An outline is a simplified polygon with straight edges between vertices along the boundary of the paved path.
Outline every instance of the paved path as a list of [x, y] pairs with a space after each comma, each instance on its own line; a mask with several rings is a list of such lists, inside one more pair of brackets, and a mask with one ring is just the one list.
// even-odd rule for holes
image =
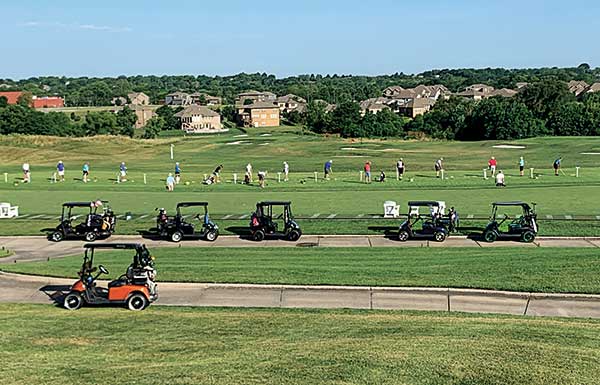
[[[424, 240], [414, 240], [406, 242], [401, 242], [379, 235], [351, 235], [347, 236], [313, 235], [305, 235], [297, 242], [292, 242], [281, 240], [267, 240], [260, 242], [256, 242], [235, 236], [221, 236], [213, 243], [200, 240], [186, 240], [178, 244], [163, 240], [154, 240], [134, 235], [130, 236], [114, 236], [107, 240], [98, 242], [138, 242], [145, 243], [149, 248], [164, 247], [478, 247], [482, 248], [495, 247], [593, 247], [600, 248], [600, 238], [566, 237], [538, 237], [534, 243], [525, 243], [513, 241], [499, 241], [491, 244], [459, 236], [451, 237], [441, 243]], [[65, 241], [58, 243], [54, 243], [41, 236], [26, 236], [22, 237], [0, 237], [0, 247], [5, 247], [12, 251], [13, 255], [7, 258], [0, 258], [0, 264], [29, 261], [38, 261], [78, 254], [82, 252], [83, 241]]]
[[[580, 317], [600, 318], [600, 295], [551, 294], [441, 288], [367, 287], [345, 286], [256, 285], [185, 283], [160, 283], [158, 304], [172, 306], [270, 307], [281, 308], [339, 308], [401, 310], [424, 310], [431, 311], [491, 313], [536, 316]], [[45, 304], [62, 303], [62, 297], [74, 280], [21, 275], [0, 272], [0, 302], [11, 303], [40, 303]]]

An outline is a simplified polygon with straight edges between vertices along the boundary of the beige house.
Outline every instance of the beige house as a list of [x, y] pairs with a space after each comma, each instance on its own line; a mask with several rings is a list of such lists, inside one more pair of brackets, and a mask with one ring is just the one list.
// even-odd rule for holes
[[397, 107], [398, 112], [402, 115], [412, 118], [414, 118], [419, 115], [422, 115], [431, 110], [432, 107], [435, 103], [435, 101], [428, 98], [416, 98], [404, 104], [399, 104]]
[[497, 89], [489, 93], [489, 97], [497, 96], [508, 97], [512, 97], [518, 94], [518, 91], [506, 88], [501, 88], [503, 89]]
[[584, 92], [587, 93], [589, 93], [600, 92], [600, 82], [597, 82], [593, 84], [586, 88]]
[[212, 96], [208, 94], [199, 92], [197, 92], [189, 95], [191, 99], [191, 103], [194, 104], [209, 106], [217, 106], [222, 105], [222, 98], [220, 97]]
[[573, 93], [576, 96], [578, 96], [587, 90], [590, 86], [584, 81], [577, 81], [573, 80], [569, 82], [568, 81], [567, 87], [568, 85], [569, 92]]
[[389, 104], [393, 103], [393, 100], [385, 97], [379, 97], [377, 98], [372, 98], [361, 101], [359, 104], [362, 116], [364, 116], [368, 113], [376, 114], [380, 112], [385, 109], [390, 109]]
[[134, 93], [130, 93], [127, 95], [131, 105], [150, 105], [150, 100], [149, 96], [142, 92], [132, 92]]
[[184, 92], [172, 92], [174, 93], [166, 94], [164, 104], [168, 105], [177, 106], [184, 106], [192, 104], [192, 99], [190, 95]]
[[152, 117], [156, 116], [155, 109], [146, 105], [140, 105], [132, 104], [128, 106], [136, 115], [137, 119], [135, 124], [135, 128], [141, 128], [145, 126]]
[[236, 104], [249, 104], [245, 101], [258, 102], [275, 102], [277, 96], [273, 93], [269, 92], [263, 92], [251, 90], [243, 93], [238, 94], [236, 98]]
[[239, 124], [245, 127], [275, 127], [280, 125], [280, 107], [272, 102], [257, 102], [247, 105], [237, 105], [237, 110], [238, 124]]
[[292, 94], [287, 94], [287, 95], [275, 98], [275, 102], [279, 107], [281, 112], [301, 111], [305, 110], [306, 104], [306, 100], [296, 95]]
[[220, 115], [216, 112], [204, 106], [195, 105], [191, 105], [174, 115], [179, 118], [181, 122], [181, 129], [187, 133], [215, 133], [228, 131], [228, 128], [223, 128]]

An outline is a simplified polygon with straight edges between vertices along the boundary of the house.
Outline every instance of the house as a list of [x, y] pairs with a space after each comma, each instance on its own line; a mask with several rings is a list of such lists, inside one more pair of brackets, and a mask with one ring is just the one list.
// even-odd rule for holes
[[131, 105], [150, 105], [150, 97], [144, 93], [142, 92], [132, 92], [134, 93], [129, 93], [127, 96]]
[[127, 106], [137, 115], [137, 120], [135, 124], [135, 128], [140, 128], [145, 127], [148, 122], [152, 117], [156, 116], [155, 109], [146, 105], [132, 104]]
[[476, 91], [484, 94], [488, 94], [494, 91], [494, 87], [486, 85], [487, 84], [474, 84], [465, 88], [465, 91]]
[[437, 100], [440, 98], [447, 99], [450, 95], [450, 91], [443, 85], [433, 85], [429, 86], [423, 85], [419, 85], [413, 88], [403, 88], [399, 86], [394, 86], [386, 88], [383, 92], [383, 96], [405, 103], [413, 99], [420, 98], [428, 98], [433, 100]]
[[389, 104], [394, 100], [384, 97], [379, 97], [377, 98], [372, 98], [361, 101], [359, 104], [362, 116], [364, 116], [368, 113], [372, 113], [375, 114], [380, 112], [385, 109], [390, 109]]
[[207, 106], [217, 106], [222, 104], [222, 98], [220, 97], [212, 96], [205, 93], [197, 92], [189, 95], [191, 99], [192, 104], [195, 104]]
[[400, 92], [404, 90], [404, 88], [400, 86], [392, 86], [385, 88], [383, 92], [383, 96], [391, 98], [396, 97], [394, 96], [400, 93]]
[[306, 107], [306, 100], [296, 95], [292, 94], [287, 94], [287, 95], [275, 98], [275, 102], [279, 107], [281, 112], [286, 112], [288, 113], [293, 111], [297, 111], [302, 112]]
[[216, 112], [204, 106], [194, 105], [190, 105], [174, 115], [180, 119], [181, 123], [181, 129], [188, 133], [215, 133], [228, 131], [228, 129], [223, 127], [221, 123], [221, 116]]
[[495, 90], [489, 93], [489, 97], [497, 96], [508, 97], [512, 97], [519, 93], [518, 92], [518, 91], [510, 89], [504, 88], [496, 90]]
[[52, 96], [46, 96], [42, 97], [34, 96], [32, 98], [32, 107], [37, 109], [42, 108], [55, 108], [64, 107], [64, 100], [62, 97]]
[[237, 105], [237, 110], [238, 124], [248, 127], [275, 127], [280, 125], [280, 107], [272, 102], [261, 101], [246, 105]]
[[569, 90], [569, 92], [573, 93], [576, 96], [578, 96], [587, 90], [590, 86], [584, 81], [579, 81], [573, 80], [569, 82], [568, 82], [567, 86]]
[[316, 99], [318, 100], [314, 100], [314, 103], [323, 105], [326, 113], [329, 113], [333, 111], [337, 107], [335, 104], [331, 104], [326, 101], [321, 99]]
[[600, 92], [600, 82], [597, 82], [593, 84], [586, 88], [585, 93], [589, 93]]
[[7, 99], [7, 103], [10, 104], [17, 104], [18, 100], [23, 93], [22, 91], [6, 91], [4, 92], [0, 92], [0, 97], [4, 97]]
[[416, 98], [406, 103], [397, 105], [397, 109], [400, 114], [412, 118], [414, 118], [419, 115], [422, 115], [431, 110], [432, 107], [435, 103], [435, 101], [428, 98]]
[[240, 105], [247, 104], [257, 102], [274, 102], [276, 98], [276, 94], [269, 92], [261, 92], [252, 90], [242, 93], [238, 94], [236, 98], [236, 104], [242, 104]]
[[184, 106], [192, 104], [192, 99], [189, 94], [188, 94], [184, 92], [172, 92], [174, 93], [166, 94], [164, 104], [167, 105], [180, 106]]

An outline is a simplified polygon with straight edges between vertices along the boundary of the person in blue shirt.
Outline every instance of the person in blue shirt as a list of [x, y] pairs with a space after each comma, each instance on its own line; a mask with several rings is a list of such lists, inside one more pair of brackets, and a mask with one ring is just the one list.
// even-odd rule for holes
[[64, 182], [65, 178], [65, 169], [64, 165], [62, 161], [59, 161], [56, 168], [57, 168], [57, 172], [61, 182]]
[[180, 183], [180, 180], [181, 170], [179, 162], [176, 162], [175, 165], [175, 183], [178, 184]]
[[556, 159], [553, 164], [554, 172], [555, 176], [557, 176], [559, 175], [559, 171], [561, 167], [561, 164], [562, 158], [560, 157]]
[[325, 163], [324, 168], [324, 178], [328, 180], [332, 171], [331, 169], [332, 167], [332, 160], [329, 160]]
[[125, 164], [125, 162], [121, 162], [120, 167], [120, 181], [122, 182], [128, 180], [126, 179], [127, 175], [127, 168]]
[[520, 176], [522, 176], [524, 175], [524, 171], [525, 163], [524, 158], [521, 156], [519, 160], [519, 168]]
[[169, 173], [167, 178], [166, 179], [166, 187], [168, 191], [173, 191], [174, 189], [175, 179], [171, 173]]
[[82, 179], [84, 183], [86, 183], [88, 182], [89, 172], [90, 167], [88, 162], [85, 162], [82, 168]]

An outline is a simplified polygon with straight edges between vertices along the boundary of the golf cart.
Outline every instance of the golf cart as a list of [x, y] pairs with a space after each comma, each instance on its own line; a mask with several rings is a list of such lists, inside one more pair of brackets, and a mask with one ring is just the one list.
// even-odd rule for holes
[[[533, 242], [538, 232], [538, 227], [536, 219], [535, 204], [533, 202], [531, 207], [528, 203], [517, 201], [512, 202], [496, 202], [492, 204], [492, 214], [489, 222], [483, 232], [483, 237], [486, 242], [493, 242], [499, 239], [517, 239], [526, 242]], [[502, 219], [498, 219], [498, 209], [502, 207], [502, 210], [507, 207], [519, 207], [521, 211], [521, 215], [517, 216], [512, 219], [506, 214], [503, 215]], [[502, 225], [510, 220], [507, 229], [501, 229]]]
[[[154, 259], [144, 244], [130, 243], [101, 243], [99, 244], [84, 244], [85, 251], [82, 266], [78, 274], [80, 279], [73, 284], [69, 293], [64, 297], [63, 306], [69, 310], [77, 310], [85, 304], [91, 305], [114, 304], [124, 304], [129, 310], [138, 311], [144, 309], [158, 298], [156, 281], [156, 271], [154, 265]], [[96, 249], [105, 250], [134, 250], [133, 260], [124, 274], [117, 279], [109, 282], [106, 288], [96, 286], [97, 280], [102, 274], [109, 274], [108, 270], [102, 265], [94, 266], [94, 254]]]
[[[250, 228], [252, 239], [256, 241], [262, 241], [267, 235], [277, 237], [282, 237], [290, 241], [296, 241], [300, 238], [302, 233], [300, 227], [293, 217], [291, 209], [291, 202], [271, 201], [265, 201], [256, 203], [256, 211], [251, 215]], [[282, 212], [274, 218], [274, 207], [282, 206]], [[276, 220], [282, 220], [283, 228], [279, 230], [279, 224]]]
[[[59, 225], [55, 228], [51, 229], [45, 229], [48, 233], [48, 238], [54, 242], [58, 242], [68, 238], [83, 238], [88, 242], [92, 242], [101, 237], [106, 238], [110, 237], [115, 229], [116, 221], [116, 217], [114, 213], [110, 208], [108, 201], [98, 201], [88, 202], [68, 202], [63, 204]], [[78, 224], [72, 222], [81, 215], [74, 216], [73, 212], [79, 208], [83, 208], [87, 209], [87, 214], [84, 221]]]
[[[443, 242], [450, 233], [456, 230], [458, 222], [458, 215], [452, 207], [446, 216], [445, 212], [446, 206], [444, 201], [408, 201], [409, 211], [407, 218], [399, 227], [398, 240], [404, 242], [410, 239], [421, 238], [433, 239], [438, 242]], [[424, 207], [427, 208], [427, 212], [423, 213], [419, 210]], [[421, 229], [416, 229], [418, 222], [421, 222]]]
[[[176, 215], [173, 217], [168, 217], [164, 208], [158, 209], [159, 213], [157, 217], [157, 231], [161, 237], [167, 238], [174, 242], [179, 242], [185, 238], [204, 239], [211, 242], [217, 239], [219, 232], [218, 226], [210, 219], [208, 211], [208, 202], [181, 202], [176, 205]], [[190, 207], [202, 207], [204, 212], [196, 214], [194, 218], [201, 221], [201, 228], [198, 232], [197, 224], [186, 222], [181, 209]]]

